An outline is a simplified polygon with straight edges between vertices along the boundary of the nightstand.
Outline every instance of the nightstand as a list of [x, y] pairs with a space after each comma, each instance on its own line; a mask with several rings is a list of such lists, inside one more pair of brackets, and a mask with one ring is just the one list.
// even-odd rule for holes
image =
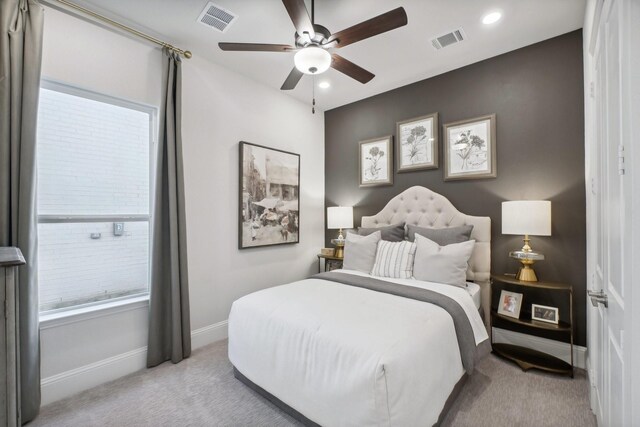
[[343, 262], [343, 257], [338, 257], [320, 254], [318, 254], [318, 272], [321, 273], [321, 260], [324, 259], [325, 261], [324, 266], [325, 264], [325, 272], [334, 270], [342, 268]]
[[[573, 313], [573, 291], [571, 285], [548, 282], [529, 282], [517, 280], [514, 276], [502, 275], [491, 275], [491, 287], [492, 303], [490, 321], [491, 342], [494, 353], [518, 364], [522, 370], [537, 369], [559, 374], [568, 375], [573, 378], [573, 356], [574, 336]], [[493, 343], [493, 331], [494, 323], [505, 323], [505, 322], [517, 325], [522, 328], [550, 331], [562, 335], [569, 340], [571, 352], [571, 363], [566, 362], [551, 355], [532, 348], [502, 343]], [[557, 292], [568, 298], [569, 310], [569, 316], [563, 321], [561, 315], [557, 324], [531, 319], [531, 314], [525, 309], [538, 302], [532, 297], [527, 297], [528, 292], [542, 293]], [[501, 314], [493, 304], [495, 291], [504, 290], [523, 293], [523, 302], [519, 318], [514, 318]], [[497, 300], [500, 305], [499, 292]]]

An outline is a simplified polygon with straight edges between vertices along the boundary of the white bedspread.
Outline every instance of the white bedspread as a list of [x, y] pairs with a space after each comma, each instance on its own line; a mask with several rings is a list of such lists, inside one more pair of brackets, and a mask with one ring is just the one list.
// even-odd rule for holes
[[[448, 396], [464, 373], [452, 318], [445, 310], [432, 304], [318, 279], [308, 279], [256, 292], [234, 301], [229, 318], [229, 357], [234, 366], [249, 379], [313, 421], [324, 426], [361, 426], [382, 425], [405, 426], [431, 426], [436, 422]], [[489, 338], [469, 293], [461, 288], [412, 280], [388, 279], [401, 285], [424, 287], [443, 293], [459, 301], [470, 319], [477, 343]]]

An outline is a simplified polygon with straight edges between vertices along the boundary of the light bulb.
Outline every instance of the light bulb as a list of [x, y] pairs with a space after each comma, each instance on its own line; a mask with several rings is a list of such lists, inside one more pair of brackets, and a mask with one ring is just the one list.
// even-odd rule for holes
[[296, 68], [303, 73], [308, 74], [319, 74], [325, 72], [331, 64], [331, 55], [324, 49], [314, 46], [304, 48], [296, 53], [294, 57], [294, 63]]

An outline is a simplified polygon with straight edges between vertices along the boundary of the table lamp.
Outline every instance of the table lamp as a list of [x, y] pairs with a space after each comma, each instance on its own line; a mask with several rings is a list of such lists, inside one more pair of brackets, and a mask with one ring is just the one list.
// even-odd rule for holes
[[339, 229], [339, 234], [337, 239], [332, 239], [331, 242], [336, 246], [335, 253], [335, 257], [342, 258], [344, 255], [344, 249], [345, 239], [343, 235], [343, 229], [353, 228], [353, 207], [344, 207], [340, 206], [338, 207], [331, 207], [327, 208], [327, 223], [328, 229]]
[[515, 278], [522, 281], [537, 282], [537, 277], [532, 267], [535, 262], [539, 260], [544, 260], [544, 255], [533, 251], [530, 245], [530, 235], [539, 236], [551, 236], [551, 201], [510, 201], [502, 203], [502, 234], [515, 235], [524, 235], [524, 245], [521, 250], [509, 252], [509, 256], [518, 260], [522, 265]]

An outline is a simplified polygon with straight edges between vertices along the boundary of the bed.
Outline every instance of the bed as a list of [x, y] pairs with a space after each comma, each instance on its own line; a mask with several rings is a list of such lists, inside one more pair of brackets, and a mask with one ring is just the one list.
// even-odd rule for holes
[[489, 309], [490, 219], [462, 214], [443, 196], [423, 187], [412, 187], [395, 197], [376, 215], [362, 218], [362, 227], [379, 227], [404, 222], [424, 227], [443, 228], [469, 224], [474, 226], [471, 236], [476, 242], [468, 264], [467, 281], [476, 283], [463, 287], [406, 279], [375, 278], [361, 272], [343, 270], [320, 274], [304, 280], [255, 292], [234, 302], [229, 319], [229, 355], [236, 377], [307, 425], [339, 426], [386, 425], [435, 425], [440, 422], [478, 359], [489, 352], [488, 334], [480, 313]]

